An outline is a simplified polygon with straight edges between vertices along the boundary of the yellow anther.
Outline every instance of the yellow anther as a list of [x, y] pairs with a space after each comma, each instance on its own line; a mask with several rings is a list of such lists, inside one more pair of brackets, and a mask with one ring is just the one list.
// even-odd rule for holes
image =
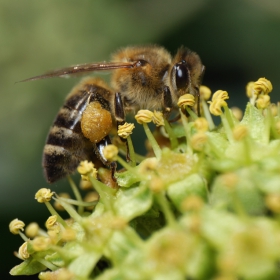
[[177, 105], [180, 107], [181, 107], [185, 108], [186, 106], [193, 107], [195, 104], [195, 99], [193, 95], [189, 94], [185, 94], [181, 96], [178, 101]]
[[111, 145], [107, 145], [104, 149], [103, 154], [105, 158], [109, 161], [115, 161], [117, 158], [118, 153], [118, 149], [115, 145], [109, 144]]
[[43, 251], [47, 249], [48, 249], [48, 248], [51, 243], [51, 242], [50, 238], [44, 237], [36, 237], [36, 238], [32, 240], [32, 248], [36, 251]]
[[203, 132], [207, 131], [209, 126], [207, 120], [205, 118], [201, 117], [199, 118], [197, 118], [194, 122], [194, 127], [195, 127], [197, 131], [202, 132]]
[[163, 113], [159, 111], [154, 111], [154, 113], [153, 120], [152, 120], [157, 127], [159, 126], [163, 126], [164, 124], [164, 122]]
[[247, 83], [246, 88], [246, 95], [250, 98], [252, 98], [254, 95], [254, 86], [255, 82], [251, 81], [252, 82]]
[[191, 146], [194, 150], [201, 151], [203, 150], [204, 146], [207, 141], [207, 135], [203, 132], [199, 132], [195, 134], [192, 137], [190, 142]]
[[136, 121], [140, 124], [147, 123], [151, 122], [152, 121], [154, 116], [153, 112], [152, 112], [148, 110], [139, 110], [135, 116]]
[[239, 141], [245, 138], [248, 134], [248, 130], [247, 126], [243, 125], [238, 125], [234, 127], [233, 132], [233, 138], [237, 141]]
[[27, 246], [27, 242], [24, 242], [20, 247], [18, 251], [18, 255], [21, 259], [25, 260], [29, 258], [30, 256], [29, 252], [28, 254]]
[[182, 210], [185, 211], [198, 211], [203, 207], [204, 203], [204, 202], [201, 197], [200, 197], [196, 195], [191, 195], [184, 199], [181, 205]]
[[211, 92], [210, 88], [206, 87], [208, 86], [201, 85], [199, 89], [200, 96], [205, 100], [209, 100], [211, 96], [212, 92]]
[[222, 99], [216, 99], [218, 100], [208, 101], [208, 102], [210, 105], [209, 110], [213, 115], [218, 116], [222, 114], [222, 109], [220, 108], [228, 106], [227, 105], [227, 103]]
[[81, 162], [77, 169], [77, 171], [81, 174], [82, 180], [84, 180], [89, 181], [88, 176], [92, 176], [93, 178], [97, 178], [97, 171], [95, 167], [94, 169], [94, 165], [93, 163], [86, 160]]
[[237, 107], [232, 107], [231, 110], [233, 115], [237, 120], [241, 120], [243, 116], [243, 113], [241, 109]]
[[256, 101], [256, 107], [259, 109], [263, 109], [267, 108], [270, 104], [270, 96], [268, 95], [259, 95], [257, 100]]
[[20, 221], [22, 220], [15, 219], [11, 221], [9, 225], [9, 229], [11, 233], [15, 234], [19, 234], [20, 229], [22, 232], [23, 230], [25, 225], [24, 222]]
[[265, 203], [268, 208], [275, 213], [280, 214], [280, 194], [276, 193], [272, 193], [272, 194], [267, 195], [265, 199]]
[[47, 229], [52, 229], [56, 224], [57, 226], [57, 216], [55, 215], [53, 215], [49, 217], [46, 222], [45, 225]]
[[254, 95], [258, 96], [258, 95], [262, 94], [266, 95], [270, 93], [271, 92], [273, 88], [271, 82], [265, 78], [259, 78], [258, 81], [255, 82], [253, 87]]
[[35, 199], [40, 203], [44, 203], [50, 201], [53, 195], [53, 193], [50, 189], [42, 188], [35, 194]]
[[40, 229], [38, 224], [35, 222], [30, 223], [26, 228], [25, 231], [26, 236], [30, 237], [28, 238], [33, 238], [38, 235], [39, 231], [39, 229]]
[[227, 91], [219, 90], [217, 91], [213, 94], [212, 99], [213, 102], [217, 100], [225, 100], [229, 99], [228, 93]]
[[123, 138], [125, 139], [130, 135], [131, 135], [133, 130], [135, 127], [133, 123], [128, 123], [126, 122], [125, 124], [121, 125], [118, 126], [118, 135]]

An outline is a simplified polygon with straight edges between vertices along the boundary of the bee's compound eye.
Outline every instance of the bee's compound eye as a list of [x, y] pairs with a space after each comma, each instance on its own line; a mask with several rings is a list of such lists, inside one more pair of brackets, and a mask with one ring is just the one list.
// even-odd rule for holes
[[188, 85], [189, 79], [187, 66], [185, 61], [181, 61], [183, 62], [178, 63], [174, 66], [175, 70], [175, 74], [176, 84], [177, 88], [180, 89], [184, 88]]

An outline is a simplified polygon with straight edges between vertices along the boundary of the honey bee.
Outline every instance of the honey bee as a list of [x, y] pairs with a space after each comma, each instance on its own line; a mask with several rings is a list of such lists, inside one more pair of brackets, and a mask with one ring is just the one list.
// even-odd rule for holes
[[117, 165], [113, 162], [108, 162], [103, 155], [104, 147], [111, 143], [109, 135], [113, 127], [124, 123], [126, 113], [134, 113], [141, 109], [161, 110], [167, 115], [173, 110], [178, 109], [177, 104], [178, 98], [185, 93], [189, 93], [195, 96], [199, 103], [199, 88], [204, 71], [204, 67], [199, 56], [194, 52], [185, 47], [180, 47], [173, 58], [165, 48], [155, 45], [148, 46], [134, 46], [124, 48], [113, 54], [111, 62], [82, 64], [54, 71], [24, 80], [28, 81], [53, 77], [61, 77], [81, 73], [110, 70], [112, 74], [110, 87], [101, 78], [87, 78], [81, 81], [68, 95], [63, 106], [60, 110], [49, 132], [44, 149], [42, 162], [46, 179], [50, 184], [74, 172], [81, 161], [99, 159], [104, 165], [110, 166], [113, 171]]

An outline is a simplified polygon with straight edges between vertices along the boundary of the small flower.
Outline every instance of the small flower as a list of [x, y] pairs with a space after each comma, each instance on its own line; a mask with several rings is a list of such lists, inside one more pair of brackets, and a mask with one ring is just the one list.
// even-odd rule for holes
[[43, 188], [41, 188], [35, 195], [35, 199], [40, 203], [44, 203], [50, 201], [54, 193], [49, 189]]
[[254, 95], [259, 96], [261, 94], [267, 95], [268, 94], [272, 91], [273, 88], [271, 82], [265, 78], [259, 78], [258, 81], [255, 82], [253, 88]]
[[193, 107], [195, 104], [195, 99], [193, 95], [189, 94], [185, 94], [181, 96], [180, 97], [177, 104], [180, 108], [181, 107], [185, 108], [186, 106]]
[[147, 123], [151, 122], [153, 119], [154, 115], [151, 111], [147, 110], [139, 110], [135, 116], [136, 121], [140, 124]]
[[128, 123], [126, 122], [125, 124], [121, 125], [118, 126], [118, 135], [122, 138], [126, 139], [129, 135], [131, 135], [133, 130], [135, 127], [133, 123]]
[[109, 144], [111, 145], [107, 145], [104, 149], [103, 153], [105, 158], [109, 161], [115, 161], [117, 158], [118, 153], [118, 149], [115, 145]]
[[200, 96], [205, 100], [209, 100], [211, 96], [212, 92], [211, 92], [210, 88], [206, 87], [208, 86], [201, 85], [199, 89]]
[[159, 111], [154, 111], [153, 121], [157, 127], [161, 126], [165, 126], [164, 125], [163, 113]]
[[22, 232], [23, 230], [25, 225], [24, 222], [20, 221], [22, 220], [15, 219], [14, 220], [10, 222], [9, 227], [10, 232], [14, 234], [19, 234], [20, 229]]
[[25, 260], [29, 258], [30, 256], [29, 252], [28, 254], [27, 245], [29, 243], [25, 242], [20, 246], [20, 247], [18, 251], [18, 255], [21, 259]]
[[30, 223], [26, 228], [25, 231], [26, 236], [30, 237], [28, 238], [33, 238], [38, 235], [39, 231], [39, 225], [35, 222]]
[[203, 132], [199, 132], [195, 134], [194, 134], [191, 139], [191, 146], [194, 150], [198, 151], [202, 151], [206, 142], [207, 142], [207, 135]]
[[51, 245], [50, 238], [46, 237], [37, 237], [33, 239], [31, 243], [32, 247], [33, 250], [38, 251], [43, 251], [49, 248], [50, 243]]
[[256, 101], [256, 107], [259, 109], [263, 109], [267, 108], [270, 104], [270, 96], [268, 95], [260, 95]]
[[199, 117], [201, 118], [197, 118], [194, 122], [194, 127], [195, 127], [197, 131], [202, 132], [204, 132], [208, 130], [209, 126], [207, 120], [205, 118]]
[[237, 141], [239, 141], [245, 138], [248, 134], [248, 130], [247, 126], [243, 125], [238, 125], [234, 127], [233, 132], [233, 138]]

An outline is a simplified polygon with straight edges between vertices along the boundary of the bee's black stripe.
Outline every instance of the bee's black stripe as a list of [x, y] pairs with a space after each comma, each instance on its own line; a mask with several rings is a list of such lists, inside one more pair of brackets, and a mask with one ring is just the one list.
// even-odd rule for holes
[[83, 141], [83, 135], [73, 132], [73, 130], [61, 127], [55, 126], [54, 125], [51, 129], [47, 139], [46, 144], [49, 144], [62, 147], [66, 149], [71, 149], [71, 150], [80, 148], [80, 142]]
[[80, 112], [76, 110], [72, 110], [67, 107], [63, 106], [65, 107], [61, 108], [54, 122], [54, 126], [61, 127], [73, 130], [73, 132], [80, 133], [81, 131], [80, 122], [81, 116], [82, 116]]

